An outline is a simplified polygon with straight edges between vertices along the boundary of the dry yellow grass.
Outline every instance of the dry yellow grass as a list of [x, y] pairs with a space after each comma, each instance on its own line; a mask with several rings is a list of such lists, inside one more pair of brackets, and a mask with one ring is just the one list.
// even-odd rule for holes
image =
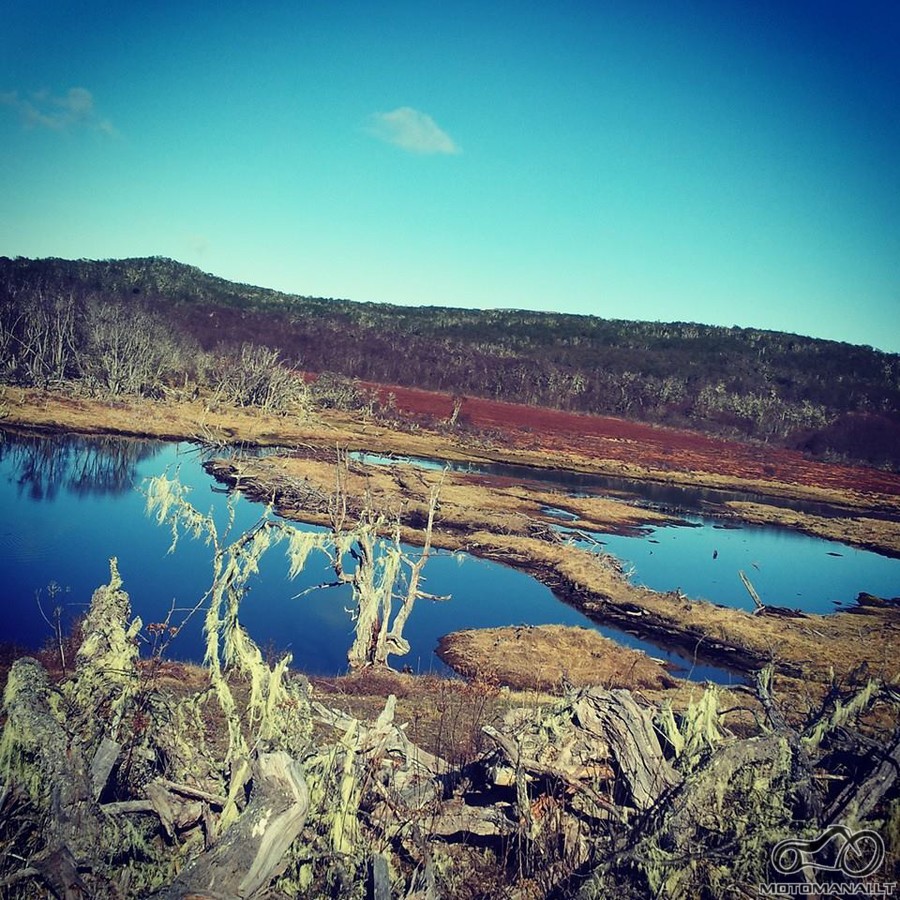
[[[715, 659], [747, 665], [769, 659], [820, 680], [828, 678], [830, 667], [844, 674], [865, 661], [872, 672], [890, 680], [897, 678], [900, 655], [900, 612], [891, 608], [864, 608], [854, 612], [791, 619], [760, 616], [638, 588], [589, 553], [545, 539], [551, 519], [541, 510], [544, 505], [562, 506], [579, 516], [578, 526], [600, 530], [614, 530], [660, 519], [658, 514], [611, 500], [565, 498], [546, 491], [493, 487], [470, 476], [446, 474], [434, 544], [512, 563], [536, 576], [594, 618], [627, 624]], [[335, 470], [330, 457], [335, 446], [460, 459], [465, 449], [438, 434], [407, 434], [343, 416], [323, 416], [314, 421], [235, 410], [215, 410], [200, 401], [174, 403], [132, 402], [100, 403], [34, 391], [6, 389], [6, 422], [72, 431], [138, 434], [170, 438], [188, 438], [201, 435], [306, 448], [320, 454], [316, 459], [249, 459], [239, 462], [242, 486], [268, 498], [279, 484], [305, 482], [326, 494], [334, 488]], [[428, 491], [441, 474], [405, 467], [387, 468], [352, 466], [347, 491], [359, 501], [368, 493], [377, 507], [403, 514], [410, 523], [401, 534], [408, 541], [422, 540], [415, 521], [422, 514]], [[897, 524], [863, 517], [825, 520], [758, 504], [733, 504], [733, 511], [748, 520], [802, 527], [846, 541], [894, 549], [898, 548]], [[323, 510], [284, 507], [284, 514], [312, 522], [324, 522]], [[808, 490], [798, 486], [798, 494], [836, 500], [824, 489]], [[691, 481], [689, 474], [667, 473], [667, 481]], [[492, 457], [525, 460], [521, 454], [495, 452]], [[889, 504], [892, 498], [869, 497], [866, 502]], [[840, 493], [842, 502], [863, 501]], [[541, 466], [556, 461], [543, 454]], [[700, 483], [715, 481], [716, 476], [705, 476]]]
[[796, 529], [819, 537], [859, 546], [881, 549], [900, 556], [900, 522], [861, 516], [828, 518], [771, 506], [766, 504], [732, 501], [726, 505], [743, 520], [761, 524], [775, 524]]
[[832, 673], [847, 674], [865, 662], [871, 675], [892, 681], [900, 676], [900, 611], [895, 607], [864, 607], [828, 616], [809, 615], [796, 618], [754, 614], [701, 601], [693, 601], [675, 592], [660, 593], [632, 585], [612, 566], [578, 548], [512, 535], [499, 535], [481, 532], [470, 536], [465, 548], [482, 556], [511, 563], [536, 575], [567, 601], [597, 620], [620, 624], [725, 665], [756, 667], [771, 659], [786, 672], [801, 672], [818, 680], [828, 680]]
[[661, 663], [638, 651], [624, 647], [590, 629], [557, 625], [519, 626], [458, 631], [444, 637], [440, 643], [438, 653], [445, 662], [464, 675], [496, 680], [513, 688], [558, 691], [565, 686], [576, 687], [599, 685], [609, 688], [627, 687], [632, 689], [653, 690], [676, 687], [678, 683]]
[[586, 456], [575, 451], [530, 450], [500, 444], [487, 448], [469, 443], [465, 436], [418, 430], [400, 430], [351, 414], [327, 410], [315, 414], [269, 415], [252, 410], [228, 408], [205, 400], [169, 399], [158, 401], [125, 398], [107, 402], [70, 396], [57, 392], [6, 387], [2, 398], [6, 424], [89, 433], [106, 433], [188, 440], [198, 438], [331, 450], [337, 445], [347, 449], [471, 462], [506, 462], [587, 473], [608, 474], [667, 484], [745, 490], [761, 494], [844, 505], [864, 511], [877, 505], [900, 513], [900, 495], [832, 489], [818, 485], [781, 481], [775, 476], [768, 480], [707, 472], [662, 470], [639, 463], [640, 447], [635, 447], [635, 462]]
[[[450, 472], [423, 471], [412, 466], [400, 464], [388, 467], [350, 463], [345, 486], [348, 494], [359, 506], [367, 496], [375, 508], [403, 514], [404, 518], [425, 514], [430, 490], [441, 482], [441, 500], [438, 520], [439, 530], [464, 538], [465, 534], [479, 531], [524, 535], [558, 522], [545, 507], [565, 508], [578, 518], [567, 524], [594, 531], [615, 532], [671, 520], [670, 516], [606, 498], [575, 498], [522, 486], [499, 487], [468, 475]], [[328, 458], [290, 457], [269, 457], [222, 461], [222, 470], [262, 496], [272, 491], [267, 489], [285, 482], [301, 483], [325, 494], [335, 489], [335, 456]], [[282, 513], [309, 521], [308, 511], [285, 504], [279, 508]], [[458, 540], [452, 540], [442, 546], [462, 546]]]

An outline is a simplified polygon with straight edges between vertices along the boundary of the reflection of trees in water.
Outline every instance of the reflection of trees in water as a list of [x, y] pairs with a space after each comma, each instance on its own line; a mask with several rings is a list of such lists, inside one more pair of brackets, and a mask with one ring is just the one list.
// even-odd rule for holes
[[69, 435], [48, 437], [1, 431], [0, 436], [0, 461], [9, 460], [13, 463], [13, 475], [21, 489], [28, 492], [33, 500], [53, 499], [62, 487], [79, 496], [120, 494], [130, 490], [135, 481], [137, 464], [160, 453], [164, 445], [156, 441], [144, 441], [105, 436], [90, 437]]

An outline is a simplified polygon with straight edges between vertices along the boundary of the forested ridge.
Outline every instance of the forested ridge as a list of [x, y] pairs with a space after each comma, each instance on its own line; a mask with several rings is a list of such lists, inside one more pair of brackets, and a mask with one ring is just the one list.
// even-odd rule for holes
[[163, 257], [108, 261], [4, 258], [0, 258], [0, 301], [8, 372], [16, 354], [13, 335], [24, 308], [63, 302], [128, 309], [132, 315], [162, 318], [169, 332], [210, 352], [250, 344], [277, 350], [285, 363], [312, 373], [326, 372], [371, 382], [403, 385], [584, 412], [609, 414], [793, 446], [822, 456], [897, 467], [900, 459], [900, 356], [861, 346], [764, 330], [685, 323], [642, 322], [549, 312], [418, 307], [299, 296], [231, 282]]

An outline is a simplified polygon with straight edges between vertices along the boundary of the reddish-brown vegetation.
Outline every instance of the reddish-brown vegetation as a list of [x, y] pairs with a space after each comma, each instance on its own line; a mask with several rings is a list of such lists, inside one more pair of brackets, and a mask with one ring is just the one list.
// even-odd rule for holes
[[[742, 444], [693, 433], [610, 417], [587, 415], [467, 397], [461, 406], [460, 421], [473, 428], [501, 431], [507, 446], [525, 450], [543, 450], [563, 454], [575, 454], [593, 460], [613, 460], [664, 471], [704, 473], [757, 480], [774, 481], [832, 489], [900, 495], [900, 476], [876, 469], [832, 464], [808, 459], [802, 453], [761, 444]], [[394, 393], [398, 410], [417, 416], [447, 421], [453, 411], [453, 395], [395, 386], [368, 385], [383, 394]]]

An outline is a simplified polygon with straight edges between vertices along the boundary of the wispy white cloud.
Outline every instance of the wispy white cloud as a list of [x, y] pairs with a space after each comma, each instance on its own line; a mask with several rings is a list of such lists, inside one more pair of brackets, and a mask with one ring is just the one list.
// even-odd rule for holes
[[367, 131], [376, 138], [411, 152], [422, 154], [457, 154], [462, 151], [449, 135], [438, 126], [430, 116], [410, 107], [401, 107], [389, 112], [375, 113], [369, 118]]
[[72, 87], [63, 96], [56, 96], [47, 91], [33, 92], [22, 98], [17, 91], [0, 93], [0, 105], [6, 106], [18, 112], [23, 123], [28, 128], [44, 128], [56, 131], [66, 131], [78, 128], [85, 128], [101, 132], [110, 136], [117, 136], [117, 131], [110, 121], [98, 115], [91, 92], [82, 87]]

